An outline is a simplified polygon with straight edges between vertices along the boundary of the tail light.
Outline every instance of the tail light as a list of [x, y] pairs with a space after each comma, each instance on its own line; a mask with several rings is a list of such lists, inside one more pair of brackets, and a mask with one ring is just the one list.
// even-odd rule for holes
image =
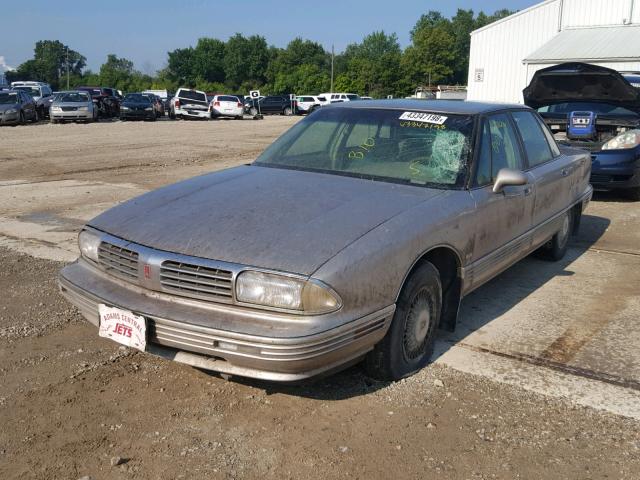
[[220, 102], [219, 101], [215, 101], [214, 104], [214, 106], [218, 106], [218, 107], [220, 106]]
[[180, 107], [180, 102], [179, 100], [175, 100], [175, 107]]
[[240, 102], [238, 102], [237, 105], [239, 107], [243, 107], [243, 104]]

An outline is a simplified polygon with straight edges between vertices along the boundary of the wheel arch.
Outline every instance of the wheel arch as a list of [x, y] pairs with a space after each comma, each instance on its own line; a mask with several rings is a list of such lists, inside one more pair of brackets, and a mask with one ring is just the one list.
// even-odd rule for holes
[[396, 302], [407, 281], [416, 270], [425, 262], [429, 262], [438, 270], [441, 279], [443, 296], [442, 301], [442, 310], [439, 327], [446, 330], [451, 331], [455, 329], [461, 298], [462, 276], [461, 271], [462, 264], [460, 256], [456, 249], [449, 245], [444, 244], [432, 247], [423, 253], [416, 259], [408, 270], [398, 290], [396, 297]]

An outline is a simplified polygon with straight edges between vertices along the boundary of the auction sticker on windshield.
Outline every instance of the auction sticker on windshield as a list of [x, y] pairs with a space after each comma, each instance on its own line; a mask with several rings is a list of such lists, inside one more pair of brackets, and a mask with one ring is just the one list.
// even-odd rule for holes
[[429, 123], [433, 124], [440, 125], [444, 124], [448, 117], [430, 113], [418, 112], [404, 112], [399, 118], [399, 120], [404, 120], [420, 122]]
[[110, 307], [100, 303], [99, 308], [100, 321], [99, 330], [99, 336], [113, 340], [123, 345], [145, 351], [146, 345], [146, 322], [144, 318], [122, 309]]

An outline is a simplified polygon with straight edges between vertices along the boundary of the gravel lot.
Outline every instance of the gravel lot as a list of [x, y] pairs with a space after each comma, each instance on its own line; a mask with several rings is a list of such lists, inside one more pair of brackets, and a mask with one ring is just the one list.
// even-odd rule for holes
[[[56, 276], [63, 263], [51, 259], [75, 255], [74, 238], [83, 221], [106, 207], [148, 189], [197, 174], [248, 162], [297, 118], [270, 117], [261, 122], [250, 121], [123, 123], [109, 122], [92, 125], [39, 125], [0, 129], [0, 315], [0, 479], [73, 479], [288, 478], [594, 479], [637, 479], [640, 468], [640, 420], [580, 405], [573, 399], [543, 389], [520, 388], [508, 380], [495, 381], [492, 375], [466, 373], [437, 362], [408, 380], [392, 384], [370, 381], [358, 366], [313, 384], [285, 387], [240, 380], [227, 381], [208, 373], [132, 351], [101, 338], [57, 292]], [[575, 242], [566, 264], [556, 271], [533, 260], [513, 269], [465, 303], [466, 309], [496, 320], [485, 325], [470, 325], [479, 335], [494, 323], [516, 321], [493, 313], [491, 309], [509, 310], [503, 305], [496, 306], [494, 291], [514, 287], [518, 302], [543, 301], [544, 285], [569, 291], [592, 274], [587, 265], [596, 248], [620, 251], [613, 261], [599, 254], [598, 271], [611, 271], [611, 283], [636, 259], [638, 206], [605, 197], [592, 205], [585, 235]], [[626, 333], [628, 350], [637, 350], [637, 330]], [[622, 307], [610, 314], [628, 323], [638, 310], [624, 315]], [[525, 375], [497, 366], [494, 377]], [[569, 265], [576, 280], [554, 279]], [[636, 372], [635, 358], [627, 358], [623, 374]], [[543, 277], [537, 296], [528, 286]], [[555, 304], [558, 313], [576, 306]], [[587, 385], [584, 395], [598, 383], [596, 379]], [[612, 351], [628, 351], [609, 344]]]

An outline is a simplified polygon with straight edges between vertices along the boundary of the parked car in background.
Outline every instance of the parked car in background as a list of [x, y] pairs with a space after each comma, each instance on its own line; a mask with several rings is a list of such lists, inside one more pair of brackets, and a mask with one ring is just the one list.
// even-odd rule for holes
[[311, 113], [318, 108], [322, 107], [322, 104], [318, 97], [309, 95], [304, 96], [299, 96], [295, 99], [297, 100], [298, 113], [307, 114]]
[[241, 120], [243, 119], [244, 111], [244, 106], [238, 97], [229, 95], [216, 95], [210, 100], [209, 110], [211, 114], [211, 118], [214, 119], [224, 117], [229, 117]]
[[156, 89], [154, 90], [146, 90], [140, 93], [147, 94], [147, 93], [156, 95], [163, 101], [164, 112], [168, 112], [169, 110], [171, 99], [173, 97], [173, 93], [170, 92], [165, 89]]
[[95, 122], [98, 118], [98, 109], [89, 92], [83, 91], [64, 91], [56, 94], [51, 105], [50, 112], [51, 123], [59, 123], [71, 121]]
[[206, 119], [210, 118], [209, 105], [207, 101], [207, 97], [205, 92], [186, 88], [179, 88], [171, 103], [169, 116], [173, 119]]
[[523, 94], [525, 103], [538, 111], [559, 142], [570, 146], [583, 148], [591, 152], [591, 183], [596, 190], [616, 190], [640, 202], [640, 89], [632, 85], [634, 74], [628, 74], [626, 78], [618, 72], [604, 67], [581, 63], [565, 63], [537, 71]]
[[562, 258], [591, 196], [589, 153], [559, 147], [537, 114], [525, 106], [439, 101], [386, 101], [346, 102], [321, 109], [297, 123], [270, 146], [251, 164], [199, 176], [149, 193], [119, 205], [88, 222], [79, 235], [80, 259], [62, 270], [59, 279], [61, 292], [97, 327], [100, 335], [134, 348], [209, 370], [290, 383], [341, 368], [364, 358], [370, 375], [392, 381], [411, 375], [429, 362], [438, 328], [454, 329], [461, 298], [538, 248], [552, 261]]
[[81, 86], [76, 89], [80, 91], [86, 91], [91, 95], [94, 102], [98, 107], [99, 116], [107, 118], [117, 117], [119, 115], [120, 101], [113, 89], [105, 87]]
[[15, 90], [20, 90], [30, 95], [36, 103], [36, 107], [38, 111], [39, 118], [44, 118], [48, 117], [48, 109], [53, 93], [51, 88], [48, 83], [32, 81], [17, 81], [11, 83], [11, 88]]
[[164, 117], [165, 114], [164, 105], [160, 97], [154, 94], [146, 93], [141, 93], [150, 99], [153, 105], [156, 116], [158, 118]]
[[329, 103], [337, 103], [351, 101], [359, 100], [360, 97], [356, 94], [350, 93], [323, 93], [319, 95], [328, 100]]
[[145, 95], [138, 93], [130, 93], [125, 96], [120, 107], [120, 120], [124, 121], [129, 120], [146, 120], [155, 121], [157, 117], [156, 109], [154, 105], [154, 99], [149, 95]]
[[24, 124], [28, 121], [37, 122], [39, 118], [35, 102], [31, 95], [21, 90], [4, 90], [0, 92], [0, 125], [13, 125]]
[[363, 96], [359, 97], [359, 100], [373, 100], [373, 97], [367, 96]]
[[297, 100], [291, 100], [290, 95], [274, 95], [270, 96], [266, 96], [258, 100], [250, 99], [245, 102], [245, 111], [254, 117], [259, 112], [262, 114], [269, 114], [292, 115], [297, 113]]

